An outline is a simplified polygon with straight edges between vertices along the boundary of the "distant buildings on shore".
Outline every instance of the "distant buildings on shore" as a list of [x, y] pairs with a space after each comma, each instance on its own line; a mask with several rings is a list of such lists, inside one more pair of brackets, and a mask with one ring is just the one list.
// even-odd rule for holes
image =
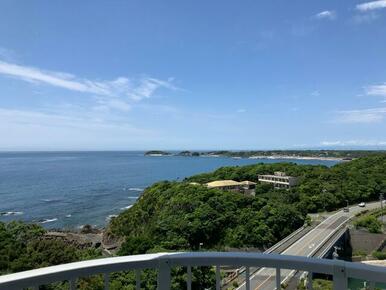
[[259, 182], [272, 184], [276, 188], [281, 188], [288, 189], [298, 184], [298, 178], [290, 176], [288, 176], [283, 172], [277, 171], [279, 172], [276, 172], [272, 175], [260, 175], [258, 176], [258, 180]]

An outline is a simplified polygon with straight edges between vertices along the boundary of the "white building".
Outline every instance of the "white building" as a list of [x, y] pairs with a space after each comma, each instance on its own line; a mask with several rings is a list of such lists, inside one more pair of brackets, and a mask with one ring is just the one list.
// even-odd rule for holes
[[259, 175], [258, 178], [259, 182], [268, 183], [273, 184], [275, 188], [283, 188], [288, 189], [298, 184], [298, 180], [296, 177], [288, 176], [283, 172], [275, 172], [274, 175]]

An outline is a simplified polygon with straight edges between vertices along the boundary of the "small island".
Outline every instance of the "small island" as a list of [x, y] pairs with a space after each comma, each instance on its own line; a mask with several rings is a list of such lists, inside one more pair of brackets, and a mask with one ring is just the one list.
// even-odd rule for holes
[[192, 157], [196, 157], [200, 156], [200, 153], [198, 152], [184, 151], [182, 151], [177, 154], [179, 156]]
[[173, 154], [170, 153], [165, 151], [157, 150], [150, 150], [152, 151], [148, 151], [143, 154], [146, 156], [168, 156]]

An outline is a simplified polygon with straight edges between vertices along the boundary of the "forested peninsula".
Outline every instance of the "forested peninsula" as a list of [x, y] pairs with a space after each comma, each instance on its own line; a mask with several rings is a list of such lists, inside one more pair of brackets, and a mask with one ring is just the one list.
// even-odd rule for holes
[[256, 159], [260, 158], [291, 159], [318, 159], [322, 160], [326, 159], [347, 160], [385, 153], [385, 151], [363, 150], [331, 150], [326, 150], [256, 150], [234, 151], [225, 150], [213, 151], [189, 151], [187, 150], [179, 152], [174, 152], [155, 150], [148, 151], [143, 154], [146, 156], [171, 156], [198, 157], [220, 157], [243, 158], [249, 158]]

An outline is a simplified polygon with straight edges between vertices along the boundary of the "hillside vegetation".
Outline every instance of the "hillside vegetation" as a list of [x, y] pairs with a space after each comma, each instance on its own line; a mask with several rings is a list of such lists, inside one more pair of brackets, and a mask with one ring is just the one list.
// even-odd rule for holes
[[44, 238], [45, 231], [41, 226], [34, 224], [28, 224], [21, 222], [16, 222], [4, 223], [0, 222], [0, 274], [22, 271], [43, 267], [72, 262], [96, 257], [101, 255], [100, 251], [93, 249], [81, 250], [60, 240], [48, 240]]
[[[121, 254], [132, 254], [160, 250], [197, 250], [201, 242], [204, 249], [222, 249], [226, 247], [253, 247], [266, 248], [284, 237], [303, 224], [307, 213], [325, 210], [333, 210], [345, 205], [347, 200], [351, 203], [379, 198], [378, 193], [386, 190], [386, 153], [328, 167], [322, 166], [298, 165], [291, 163], [259, 164], [246, 166], [224, 167], [210, 173], [201, 174], [188, 178], [183, 182], [160, 182], [148, 188], [132, 208], [122, 213], [111, 222], [110, 229], [112, 233], [125, 239], [121, 250]], [[257, 181], [258, 174], [272, 173], [276, 171], [285, 171], [287, 174], [300, 177], [300, 185], [290, 190], [275, 190], [269, 185], [259, 184], [256, 189], [256, 197], [250, 197], [237, 193], [211, 189], [198, 185], [190, 185], [189, 181], [202, 183], [220, 179], [246, 180]]]
[[230, 167], [223, 167], [213, 172], [196, 175], [186, 179], [187, 182], [195, 182], [204, 183], [215, 180], [224, 179], [233, 179], [237, 181], [248, 180], [257, 182], [257, 178], [259, 174], [272, 174], [276, 171], [284, 171], [286, 174], [299, 177], [300, 184], [296, 187], [288, 191], [282, 192], [268, 188], [263, 185], [259, 185], [256, 190], [258, 196], [263, 196], [269, 199], [277, 199], [294, 203], [301, 212], [306, 213], [327, 210], [334, 210], [346, 205], [346, 200], [350, 203], [377, 199], [380, 192], [386, 192], [386, 153], [357, 159], [350, 162], [346, 162], [338, 164], [332, 167], [307, 165], [299, 165], [291, 163], [258, 164], [254, 165]]
[[126, 237], [126, 241], [123, 245], [121, 250], [122, 254], [135, 254], [157, 249], [176, 250], [197, 250], [202, 242], [204, 249], [221, 249], [225, 246], [236, 247], [261, 247], [268, 246], [289, 233], [295, 228], [300, 227], [304, 221], [304, 217], [294, 206], [287, 203], [276, 203], [265, 198], [248, 197], [241, 194], [230, 192], [225, 192], [200, 186], [174, 182], [160, 182], [147, 189], [138, 202], [129, 210], [118, 216], [111, 224], [111, 230], [117, 235]]

